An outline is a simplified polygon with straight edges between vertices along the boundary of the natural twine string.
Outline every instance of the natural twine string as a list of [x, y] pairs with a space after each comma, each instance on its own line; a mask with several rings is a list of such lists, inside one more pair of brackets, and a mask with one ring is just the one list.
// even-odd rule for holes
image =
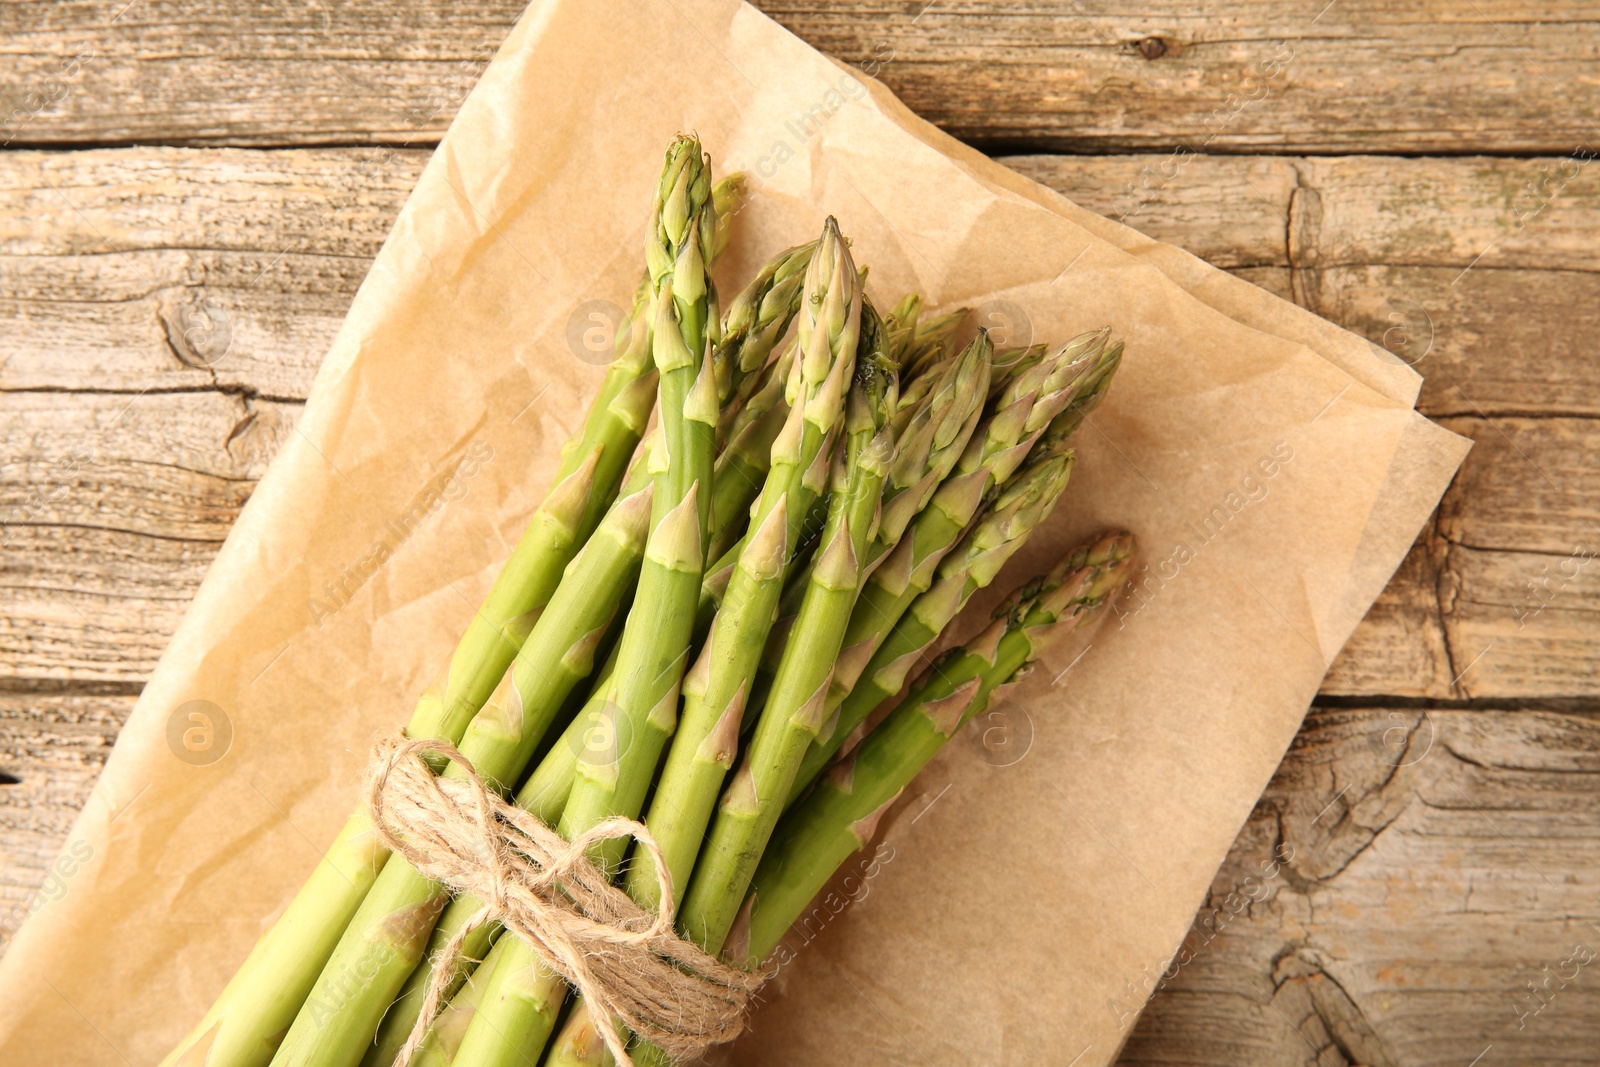
[[[536, 949], [543, 963], [560, 975], [585, 999], [597, 1028], [619, 1065], [632, 1067], [616, 1021], [676, 1059], [688, 1059], [712, 1045], [733, 1039], [742, 1029], [745, 1007], [764, 976], [732, 968], [675, 934], [671, 878], [657, 843], [641, 823], [623, 818], [608, 819], [570, 842], [533, 816], [489, 791], [456, 749], [445, 742], [388, 739], [376, 744], [368, 776], [368, 807], [378, 840], [429, 878], [483, 902], [483, 908], [439, 951], [420, 1015], [394, 1066], [404, 1067], [421, 1044], [462, 961], [466, 935], [485, 922], [496, 921]], [[649, 857], [660, 884], [661, 911], [652, 914], [610, 883], [585, 853], [600, 841], [630, 836]], [[437, 777], [423, 755], [443, 756], [467, 771], [463, 777]]]

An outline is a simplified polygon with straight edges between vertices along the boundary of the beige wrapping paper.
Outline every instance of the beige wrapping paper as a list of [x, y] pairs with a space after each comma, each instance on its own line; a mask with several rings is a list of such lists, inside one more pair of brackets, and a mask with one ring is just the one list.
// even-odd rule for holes
[[[642, 235], [661, 152], [675, 131], [696, 129], [721, 172], [748, 170], [753, 193], [718, 272], [725, 294], [770, 252], [815, 235], [825, 213], [837, 215], [882, 304], [915, 286], [939, 307], [1025, 308], [1035, 337], [1058, 339], [1109, 321], [1127, 340], [1127, 357], [1111, 397], [1080, 435], [1080, 465], [1067, 501], [995, 592], [1046, 566], [1071, 538], [1108, 523], [1134, 529], [1154, 570], [1081, 661], [1040, 671], [1011, 698], [1034, 735], [1025, 759], [1002, 768], [960, 739], [926, 773], [887, 833], [895, 858], [874, 871], [867, 898], [843, 911], [784, 969], [744, 1040], [718, 1055], [740, 1063], [1106, 1064], [1132, 1024], [1107, 1005], [1174, 952], [1230, 843], [1285, 750], [1327, 667], [1432, 510], [1467, 445], [1413, 413], [1417, 376], [1359, 339], [1181, 253], [1086, 212], [933, 131], [861, 74], [836, 65], [737, 0], [558, 0], [529, 7], [418, 182], [323, 364], [304, 416], [240, 518], [146, 689], [69, 841], [65, 892], [28, 922], [0, 966], [0, 1063], [153, 1064], [191, 1026], [311, 868], [351, 806], [371, 739], [403, 721], [416, 694], [440, 666], [550, 480], [557, 452], [601, 375], [568, 335], [587, 324], [587, 301], [626, 303], [640, 268]], [[190, 701], [207, 701], [230, 736], [198, 760], [176, 740]]]

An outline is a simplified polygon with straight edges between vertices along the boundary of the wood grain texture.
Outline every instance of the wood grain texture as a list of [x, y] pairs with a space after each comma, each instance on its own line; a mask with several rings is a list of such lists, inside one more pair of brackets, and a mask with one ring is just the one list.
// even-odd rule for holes
[[6, 607], [0, 626], [0, 654], [8, 665], [6, 680], [11, 686], [141, 684], [168, 641], [212, 559], [277, 446], [291, 429], [300, 407], [215, 391], [127, 394], [32, 392], [6, 394], [0, 423], [5, 463], [0, 466], [0, 515], [4, 515], [4, 553], [0, 557], [0, 600]]
[[1577, 3], [1546, 7], [1537, 22], [1515, 4], [1434, 2], [1398, 7], [1378, 0], [1234, 3], [1223, 9], [1161, 1], [1133, 6], [1077, 0], [941, 3], [862, 0], [840, 3], [762, 3], [762, 7], [801, 37], [845, 61], [880, 64], [880, 77], [915, 110], [957, 136], [986, 146], [1029, 144], [1060, 152], [1161, 151], [1183, 144], [1195, 152], [1489, 152], [1562, 153], [1595, 136], [1600, 93], [1577, 83], [1592, 52], [1580, 38], [1596, 12]]
[[1027, 156], [1007, 159], [1009, 165], [1081, 204], [1194, 252], [1381, 344], [1414, 365], [1426, 377], [1418, 408], [1427, 414], [1600, 415], [1600, 366], [1591, 347], [1600, 307], [1600, 252], [1592, 238], [1600, 224], [1600, 164], [1572, 160], [1204, 157], [1170, 153], [1152, 157]]
[[1595, 923], [1600, 861], [1600, 719], [1538, 710], [1419, 711], [1315, 709], [1243, 831], [1175, 961], [1151, 961], [1147, 974], [1158, 991], [1124, 1047], [1123, 1066], [1165, 1064], [1463, 1067], [1471, 1063], [1577, 1066], [1593, 1062], [1593, 1033], [1600, 1020], [1600, 924]]
[[0, 387], [9, 390], [94, 390], [129, 393], [214, 389], [248, 395], [303, 401], [320, 360], [428, 154], [422, 151], [361, 150], [227, 153], [142, 148], [134, 151], [70, 153], [14, 152], [0, 158], [0, 311], [7, 328]]
[[52, 899], [71, 890], [72, 862], [55, 870], [58, 854], [105, 761], [134, 701], [132, 696], [11, 695], [0, 695], [0, 754], [8, 784], [0, 785], [0, 938], [6, 941], [41, 899]]
[[[1094, 0], [848, 0], [823, 3], [764, 0], [759, 6], [797, 35], [841, 60], [876, 73], [915, 110], [957, 136], [991, 148], [1023, 145], [1055, 151], [1165, 150], [1181, 144], [1199, 152], [1396, 152], [1560, 154], [1597, 139], [1600, 91], [1590, 75], [1597, 14], [1574, 0], [1545, 5], [1535, 14], [1508, 0], [1395, 6], [1375, 0], [1282, 4], [1261, 0], [1228, 6], [1225, 14], [1168, 0], [1131, 7]], [[524, 5], [507, 0], [468, 5], [382, 1], [364, 5], [284, 4], [266, 0], [141, 0], [135, 5], [49, 0], [0, 6], [0, 35], [8, 61], [0, 70], [0, 137], [15, 143], [418, 144], [435, 142]]]

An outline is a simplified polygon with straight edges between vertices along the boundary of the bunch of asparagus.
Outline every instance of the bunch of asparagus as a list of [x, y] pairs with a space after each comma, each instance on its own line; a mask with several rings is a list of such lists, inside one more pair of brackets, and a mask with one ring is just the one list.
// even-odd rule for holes
[[[928, 318], [914, 294], [881, 316], [867, 297], [849, 246], [831, 217], [816, 241], [779, 253], [720, 314], [709, 273], [742, 185], [736, 179], [715, 185], [699, 141], [682, 135], [667, 150], [646, 242], [645, 269], [617, 354], [581, 426], [564, 447], [556, 481], [456, 650], [442, 681], [422, 696], [405, 732], [454, 744], [462, 759], [434, 768], [446, 778], [474, 774], [570, 838], [614, 816], [643, 817], [665, 869], [617, 838], [595, 846], [592, 859], [645, 908], [673, 907], [681, 935], [736, 966], [757, 968], [842, 862], [868, 842], [882, 813], [934, 752], [1060, 634], [1092, 621], [1128, 574], [1132, 542], [1122, 533], [1100, 537], [1012, 595], [980, 637], [934, 661], [897, 704], [892, 700], [976, 591], [988, 585], [1060, 499], [1073, 467], [1069, 438], [1105, 393], [1123, 351], [1104, 328], [1057, 346], [995, 351], [983, 332], [957, 347], [962, 313]], [[461, 1067], [609, 1062], [614, 1053], [657, 1064], [669, 1059], [652, 1041], [672, 1028], [670, 1004], [625, 1039], [610, 1018], [593, 1018], [527, 942], [469, 922], [483, 907], [377, 847], [365, 809], [352, 816], [310, 878], [188, 1038], [163, 1062], [225, 1067], [390, 1067], [437, 980], [448, 998], [410, 1062]], [[464, 935], [462, 962], [435, 976], [437, 950]]]

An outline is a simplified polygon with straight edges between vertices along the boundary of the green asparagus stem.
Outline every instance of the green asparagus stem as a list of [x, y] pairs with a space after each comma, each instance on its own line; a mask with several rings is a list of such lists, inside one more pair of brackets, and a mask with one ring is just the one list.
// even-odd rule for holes
[[713, 532], [707, 559], [720, 560], [745, 535], [749, 510], [764, 484], [771, 466], [771, 451], [788, 418], [790, 409], [784, 399], [784, 383], [790, 371], [794, 352], [792, 348], [749, 380], [763, 383], [739, 409], [748, 420], [736, 420], [737, 428], [718, 457], [715, 469], [713, 515], [717, 529]]
[[[725, 776], [737, 753], [741, 724], [750, 682], [755, 673], [777, 609], [789, 552], [786, 504], [790, 491], [799, 488], [791, 482], [788, 487], [779, 486], [776, 504], [744, 548], [709, 635], [684, 685], [684, 706], [678, 730], [655, 791], [646, 822], [666, 861], [675, 904], [681, 900]], [[883, 349], [883, 334], [875, 313], [863, 305], [856, 368], [846, 407], [846, 446], [838, 469], [847, 472], [833, 498], [856, 509], [850, 516], [866, 537], [894, 442], [886, 429], [895, 398], [895, 372]], [[641, 906], [659, 910], [661, 879], [649, 857], [637, 855], [624, 885]]]
[[[894, 452], [894, 437], [888, 427], [893, 398], [886, 390], [874, 397], [863, 390], [854, 392], [847, 432], [851, 446], [840, 488], [833, 494], [819, 553], [811, 569], [808, 590], [790, 634], [746, 760], [725, 793], [694, 872], [680, 920], [682, 931], [712, 952], [718, 951], [803, 754], [822, 729], [828, 684], [861, 579], [861, 566], [876, 523], [879, 500]], [[668, 802], [683, 805], [689, 801], [674, 794]]]
[[[444, 684], [425, 692], [406, 727], [407, 736], [459, 741], [467, 724], [493, 692], [559, 582], [568, 561], [586, 541], [618, 493], [618, 483], [638, 443], [655, 401], [656, 381], [646, 318], [648, 287], [642, 284], [633, 314], [618, 332], [620, 353], [610, 366], [580, 430], [563, 445], [555, 484], [455, 649]], [[388, 856], [374, 843], [363, 811], [352, 816], [294, 901], [258, 944], [200, 1023], [162, 1062], [162, 1067], [174, 1067], [195, 1049], [202, 1049], [207, 1067], [260, 1067], [267, 1063]], [[739, 208], [746, 187], [743, 174], [733, 174], [718, 184], [712, 194], [719, 220], [725, 220]], [[712, 252], [721, 253], [728, 227], [718, 226]]]
[[[684, 703], [679, 728], [646, 823], [662, 844], [677, 887], [683, 885], [698, 848], [701, 830], [694, 829], [693, 790], [704, 779], [712, 779], [712, 802], [737, 748], [749, 677], [749, 662], [758, 659], [781, 589], [786, 553], [787, 515], [781, 500], [743, 549], [728, 590], [695, 666], [684, 678]], [[628, 891], [645, 906], [660, 907], [659, 879], [649, 859], [637, 857], [628, 879]]]
[[[678, 199], [665, 195], [652, 259], [659, 295], [656, 356], [661, 372], [661, 408], [664, 439], [671, 443], [657, 481], [657, 528], [648, 547], [637, 594], [619, 650], [617, 669], [611, 684], [616, 711], [629, 724], [630, 745], [602, 759], [579, 759], [573, 789], [562, 819], [562, 830], [573, 836], [612, 814], [637, 812], [660, 746], [675, 725], [677, 693], [688, 646], [707, 545], [714, 429], [719, 411], [710, 364], [705, 361], [704, 313], [705, 273], [694, 231], [700, 218], [713, 218], [706, 208], [685, 208], [679, 217], [670, 208]], [[673, 148], [683, 156], [676, 182], [687, 189], [709, 180], [697, 141], [685, 137]]]
[[[576, 763], [574, 783], [558, 828], [570, 839], [611, 815], [637, 815], [663, 746], [675, 727], [679, 687], [690, 640], [708, 541], [715, 431], [719, 413], [712, 362], [706, 358], [708, 281], [704, 266], [715, 217], [705, 198], [710, 172], [697, 139], [681, 136], [668, 152], [655, 224], [646, 248], [654, 290], [653, 353], [658, 367], [663, 448], [655, 456], [655, 513], [637, 591], [619, 647], [616, 672], [607, 684], [611, 713], [629, 743], [599, 757], [585, 751]], [[501, 938], [490, 957], [499, 957], [455, 1062], [465, 1067], [517, 1064], [544, 1047], [565, 992], [531, 947], [519, 939]], [[623, 842], [597, 848], [596, 861], [611, 869], [620, 861]]]
[[884, 812], [941, 747], [990, 702], [998, 690], [1014, 681], [1052, 644], [1095, 621], [1132, 572], [1132, 536], [1113, 532], [1075, 551], [1047, 576], [1024, 585], [998, 611], [991, 627], [964, 647], [953, 649], [923, 674], [902, 703], [783, 820], [762, 861], [723, 957], [746, 968], [760, 965], [845, 860], [870, 841]]
[[589, 1014], [586, 1003], [580, 999], [575, 1003], [543, 1062], [542, 1067], [614, 1067], [615, 1062]]
[[[654, 404], [657, 378], [651, 359], [645, 287], [641, 286], [635, 296], [635, 305], [627, 321], [617, 328], [618, 354], [609, 366], [580, 431], [562, 445], [558, 479], [584, 462], [598, 448], [602, 450], [596, 470], [597, 485], [615, 486], [621, 481], [644, 430]], [[579, 524], [580, 546], [607, 510], [612, 500], [591, 498]], [[444, 732], [444, 736], [460, 736], [460, 729]], [[623, 447], [608, 447], [608, 442], [617, 442]]]
[[526, 1067], [539, 1062], [541, 1050], [548, 1041], [566, 997], [566, 986], [521, 939], [509, 935], [498, 940], [476, 975], [478, 1005], [461, 1037], [451, 1064], [457, 1067], [494, 1063], [498, 1067]]
[[[481, 995], [488, 976], [487, 970], [479, 970], [466, 977], [460, 989], [440, 1012], [411, 1059], [409, 1067], [450, 1067], [473, 1017], [481, 1001]], [[374, 1067], [392, 1067], [401, 1046], [397, 1044], [387, 1055], [370, 1050], [363, 1062]], [[401, 1045], [409, 1034], [401, 1034]], [[482, 952], [489, 951], [487, 941]]]
[[718, 439], [724, 446], [737, 437], [751, 423], [764, 416], [775, 406], [787, 413], [785, 394], [795, 345], [789, 343], [782, 346], [782, 355], [744, 380], [730, 401], [725, 403], [719, 419]]
[[709, 262], [713, 262], [724, 253], [733, 230], [730, 221], [743, 207], [748, 195], [748, 180], [744, 172], [734, 172], [718, 180], [712, 187], [711, 197], [716, 219], [716, 227], [710, 246]]
[[885, 349], [888, 356], [903, 373], [906, 354], [914, 339], [918, 320], [923, 304], [923, 298], [914, 291], [903, 296], [883, 319], [885, 334]]
[[1048, 346], [1043, 344], [1037, 344], [1022, 348], [997, 349], [994, 355], [990, 391], [991, 404], [999, 393], [1010, 385], [1018, 375], [1042, 362], [1046, 355]]
[[[877, 672], [908, 650], [874, 658], [910, 605], [929, 588], [945, 556], [973, 524], [981, 508], [1002, 512], [1019, 504], [1014, 496], [999, 504], [992, 493], [1018, 475], [1018, 464], [1037, 453], [1032, 465], [1046, 463], [1065, 451], [1066, 441], [1105, 390], [1120, 360], [1121, 344], [1105, 345], [1105, 331], [1095, 331], [1066, 343], [1050, 359], [1039, 359], [1022, 374], [1013, 368], [1010, 381], [990, 404], [990, 415], [969, 443], [954, 471], [891, 552], [873, 572], [852, 614], [830, 697], [830, 723], [821, 741], [808, 753], [796, 778], [795, 794], [809, 784], [844, 739], [880, 701], [899, 689], [899, 681], [887, 693], [855, 692], [864, 671]], [[1024, 539], [1031, 526], [1018, 530]], [[902, 680], [909, 662], [899, 670]]]
[[[849, 737], [879, 705], [899, 691], [909, 671], [926, 653], [975, 592], [986, 587], [1050, 512], [1066, 486], [1072, 467], [1071, 451], [1048, 446], [1032, 456], [1015, 481], [1002, 492], [953, 552], [943, 558], [936, 571], [937, 581], [906, 582], [904, 596], [911, 596], [909, 605], [889, 604], [889, 610], [899, 610], [897, 620], [885, 639], [871, 639], [874, 652], [847, 687], [836, 687], [833, 696], [840, 701], [820, 739], [806, 754], [788, 795], [791, 803]], [[855, 672], [858, 660], [850, 659], [848, 666]]]
[[[591, 408], [590, 423], [603, 423], [612, 436], [589, 451], [550, 491], [457, 648], [443, 686], [425, 693], [405, 730], [410, 737], [434, 736], [458, 742], [469, 718], [488, 700], [557, 585], [563, 570], [583, 541], [585, 516], [596, 499], [609, 499], [622, 469], [609, 458], [633, 451], [649, 413], [637, 395], [621, 389], [610, 401]], [[194, 1054], [215, 1067], [264, 1067], [389, 856], [374, 840], [364, 809], [353, 815], [286, 911], [260, 941], [197, 1027], [162, 1062], [169, 1067]], [[602, 466], [613, 481], [600, 481]]]
[[[459, 746], [465, 761], [492, 786], [505, 789], [518, 775], [574, 686], [592, 671], [595, 650], [639, 571], [654, 489], [649, 487], [618, 502], [568, 569], [563, 582], [533, 630], [501, 688], [471, 724]], [[387, 1008], [418, 961], [436, 919], [449, 898], [449, 890], [398, 859], [387, 863], [344, 933], [274, 1057], [274, 1065], [351, 1065], [359, 1063]], [[465, 768], [452, 762], [443, 772], [448, 776], [462, 776]]]

